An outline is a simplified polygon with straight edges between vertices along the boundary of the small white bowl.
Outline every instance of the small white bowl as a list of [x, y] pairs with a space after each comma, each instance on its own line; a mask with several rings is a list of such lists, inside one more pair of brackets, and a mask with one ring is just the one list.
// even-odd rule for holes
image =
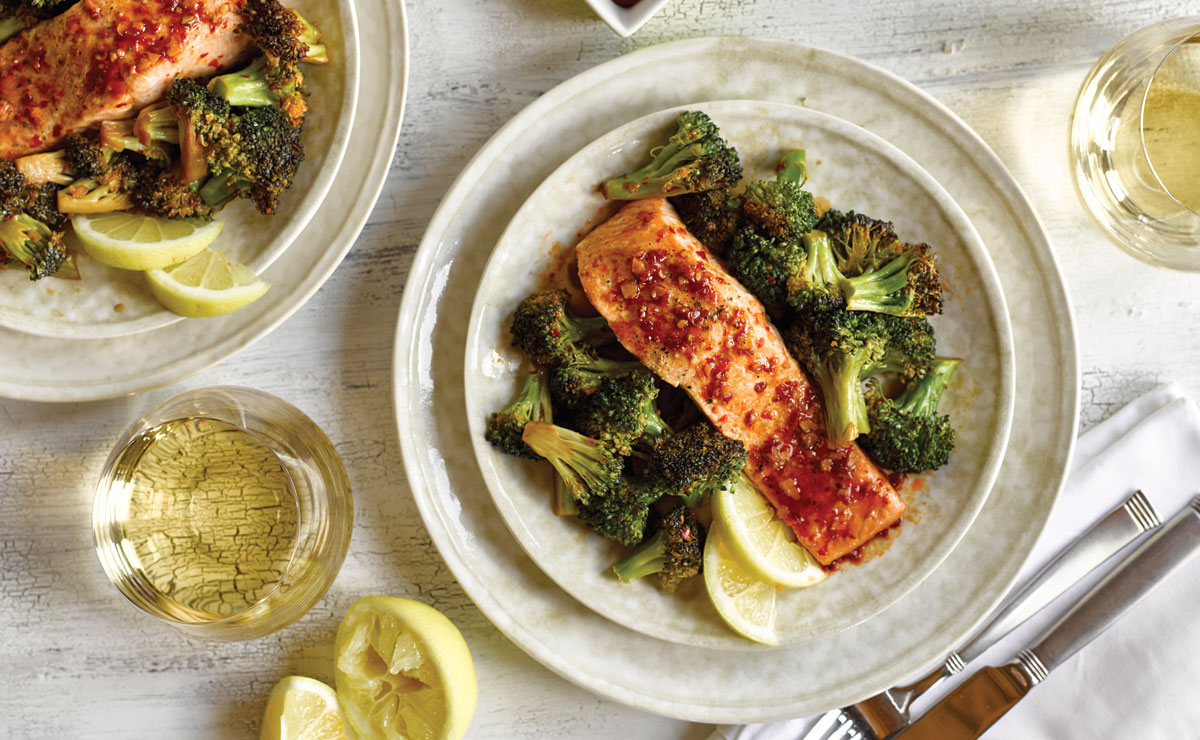
[[595, 12], [622, 37], [628, 37], [634, 33], [652, 16], [666, 4], [669, 0], [641, 0], [631, 7], [625, 8], [618, 5], [612, 0], [586, 0]]

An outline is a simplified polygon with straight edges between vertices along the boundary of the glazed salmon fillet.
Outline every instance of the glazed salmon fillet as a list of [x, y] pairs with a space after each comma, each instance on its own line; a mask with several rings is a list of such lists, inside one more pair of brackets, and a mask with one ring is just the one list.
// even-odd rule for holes
[[587, 235], [577, 246], [579, 276], [588, 298], [610, 325], [621, 344], [669, 384], [684, 388], [724, 435], [742, 441], [750, 454], [745, 472], [795, 532], [800, 543], [823, 565], [850, 553], [895, 522], [906, 506], [881, 472], [855, 444], [833, 449], [826, 444], [821, 396], [786, 348], [759, 301], [733, 278], [686, 228], [665, 198], [633, 201]]
[[60, 15], [29, 28], [0, 47], [0, 156], [12, 158], [51, 148], [69, 134], [81, 131], [106, 120], [128, 118], [137, 110], [159, 99], [175, 78], [212, 74], [245, 59], [255, 49], [251, 37], [235, 31], [242, 21], [239, 12], [246, 0], [82, 0]]

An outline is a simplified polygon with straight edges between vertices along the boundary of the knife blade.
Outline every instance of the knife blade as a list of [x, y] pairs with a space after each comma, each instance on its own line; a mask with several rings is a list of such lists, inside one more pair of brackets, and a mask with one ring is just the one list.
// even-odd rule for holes
[[1057, 667], [1113, 624], [1160, 583], [1200, 552], [1200, 496], [1196, 496], [1165, 526], [1142, 543], [1111, 573], [1094, 587], [1068, 612], [1009, 664], [997, 667], [985, 667], [963, 682], [918, 720], [893, 737], [905, 740], [971, 740], [980, 736]]

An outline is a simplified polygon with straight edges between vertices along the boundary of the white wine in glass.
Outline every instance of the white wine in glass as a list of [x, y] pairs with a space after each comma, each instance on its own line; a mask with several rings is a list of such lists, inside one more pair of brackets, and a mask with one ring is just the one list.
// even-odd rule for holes
[[1183, 270], [1200, 270], [1200, 132], [1200, 18], [1187, 18], [1158, 23], [1127, 37], [1106, 53], [1092, 69], [1079, 92], [1071, 124], [1070, 151], [1077, 189], [1084, 204], [1108, 236], [1133, 255], [1152, 264]]

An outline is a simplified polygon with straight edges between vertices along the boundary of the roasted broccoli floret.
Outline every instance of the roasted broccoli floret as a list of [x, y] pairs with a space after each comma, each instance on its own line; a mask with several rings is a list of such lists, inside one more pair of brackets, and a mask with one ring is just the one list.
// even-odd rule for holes
[[781, 241], [772, 238], [754, 228], [744, 226], [736, 233], [731, 247], [725, 256], [726, 265], [731, 274], [763, 303], [768, 310], [777, 315], [781, 314], [788, 306], [788, 280], [803, 271], [806, 261], [806, 255], [803, 245], [798, 241]]
[[873, 366], [867, 370], [870, 375], [886, 372], [896, 373], [907, 381], [924, 376], [936, 355], [936, 342], [932, 325], [924, 318], [899, 317], [883, 314], [877, 314], [876, 322], [886, 336], [886, 342], [883, 354]]
[[874, 220], [861, 214], [830, 211], [823, 217], [820, 227], [829, 234], [839, 268], [845, 277], [840, 284], [848, 309], [870, 311], [902, 316], [921, 316], [940, 313], [942, 308], [942, 293], [939, 276], [932, 250], [925, 244], [908, 245], [897, 238], [891, 223]]
[[199, 182], [185, 180], [178, 166], [164, 170], [146, 170], [138, 180], [131, 194], [134, 203], [137, 208], [154, 215], [169, 219], [188, 218], [211, 220], [217, 210], [204, 201], [199, 192]]
[[284, 62], [305, 62], [322, 63], [328, 61], [327, 50], [317, 29], [294, 10], [286, 7], [276, 0], [249, 0], [241, 12], [244, 22], [239, 30], [251, 36], [260, 50], [274, 58]]
[[605, 444], [569, 429], [542, 422], [527, 422], [521, 439], [536, 453], [550, 462], [566, 484], [568, 491], [582, 506], [596, 497], [603, 496], [621, 485], [624, 460]]
[[146, 144], [134, 134], [135, 120], [121, 120], [119, 121], [105, 121], [100, 124], [99, 145], [115, 152], [125, 152], [138, 153], [148, 160], [152, 160], [162, 165], [166, 165], [171, 159], [171, 155], [161, 141], [151, 140]]
[[69, 135], [64, 141], [63, 149], [69, 159], [72, 172], [75, 177], [98, 178], [106, 172], [113, 154], [113, 150], [101, 146], [97, 143], [81, 135]]
[[295, 63], [278, 63], [263, 55], [244, 69], [216, 77], [209, 84], [209, 89], [229, 102], [232, 107], [255, 107], [272, 106], [280, 108], [286, 115], [293, 126], [300, 126], [307, 111], [307, 104], [304, 95], [303, 75]]
[[603, 495], [593, 496], [587, 503], [579, 502], [577, 513], [581, 520], [590, 528], [600, 534], [628, 546], [636, 544], [642, 540], [650, 511], [650, 505], [661, 496], [655, 489], [640, 482], [622, 479], [621, 483]]
[[616, 377], [602, 376], [595, 391], [581, 397], [568, 409], [567, 424], [582, 433], [607, 443], [621, 455], [630, 455], [633, 444], [645, 438], [656, 439], [670, 430], [659, 414], [655, 401], [659, 391], [652, 374], [644, 369]]
[[684, 580], [701, 572], [706, 531], [685, 505], [680, 504], [673, 507], [662, 519], [657, 532], [626, 557], [614, 566], [614, 572], [622, 581], [627, 582], [658, 573], [660, 586], [665, 591], [673, 593]]
[[696, 508], [710, 494], [719, 489], [740, 473], [747, 461], [747, 451], [742, 442], [726, 438], [707, 421], [700, 421], [671, 436], [660, 439], [654, 447], [645, 473], [647, 480], [663, 494], [681, 497], [689, 508]]
[[552, 399], [556, 405], [567, 408], [573, 407], [587, 396], [597, 391], [605, 378], [622, 378], [636, 371], [645, 369], [642, 365], [635, 361], [620, 361], [600, 358], [584, 360], [566, 365], [557, 365], [552, 367], [549, 373], [549, 385]]
[[222, 206], [235, 196], [252, 200], [261, 213], [270, 214], [274, 212], [283, 193], [291, 184], [297, 169], [304, 157], [299, 128], [294, 127], [283, 112], [273, 107], [253, 108], [228, 120], [228, 131], [209, 140], [208, 165], [214, 175], [201, 189], [201, 195], [208, 205]]
[[960, 362], [956, 359], [938, 359], [932, 363], [925, 377], [908, 385], [902, 394], [894, 400], [884, 397], [875, 383], [868, 391], [868, 411], [871, 421], [871, 431], [859, 440], [863, 449], [879, 464], [896, 472], [913, 473], [937, 469], [947, 462], [955, 444], [955, 432], [950, 423], [949, 415], [938, 415], [938, 405], [945, 389]]
[[839, 310], [814, 312], [804, 322], [798, 322], [788, 330], [785, 339], [792, 354], [808, 371], [821, 389], [824, 402], [827, 440], [831, 446], [843, 446], [870, 429], [861, 381], [881, 369], [888, 339], [886, 328], [877, 314]]
[[801, 189], [801, 184], [807, 178], [803, 151], [788, 153], [780, 163], [776, 180], [753, 182], [747, 186], [741, 198], [744, 221], [772, 239], [794, 242], [816, 225], [819, 219], [811, 193]]
[[532, 450], [522, 439], [525, 425], [532, 421], [552, 422], [552, 417], [549, 393], [543, 372], [538, 371], [527, 373], [522, 387], [513, 400], [502, 410], [494, 413], [488, 418], [485, 438], [503, 452], [514, 456], [532, 459], [537, 459], [541, 456]]
[[53, 231], [44, 223], [22, 213], [7, 216], [0, 220], [0, 248], [7, 257], [23, 264], [28, 268], [30, 280], [37, 280], [50, 276], [61, 268], [67, 256], [62, 241], [62, 233]]
[[711, 250], [719, 254], [724, 254], [728, 249], [738, 229], [740, 218], [740, 201], [733, 197], [730, 187], [716, 189], [676, 196], [670, 199], [678, 214], [690, 233]]
[[57, 209], [63, 213], [98, 213], [131, 209], [134, 204], [133, 194], [146, 166], [145, 162], [130, 154], [118, 153], [112, 157], [107, 168], [98, 177], [86, 177], [78, 179], [57, 192]]
[[609, 199], [628, 200], [651, 197], [665, 197], [720, 188], [734, 185], [740, 180], [742, 171], [737, 152], [721, 138], [717, 127], [707, 115], [698, 111], [688, 111], [677, 117], [677, 130], [664, 145], [651, 151], [652, 161], [636, 171], [606, 181], [599, 186], [604, 197]]
[[568, 297], [566, 292], [560, 290], [534, 293], [522, 301], [515, 311], [511, 327], [514, 346], [536, 363], [543, 365], [559, 365], [585, 361], [595, 357], [586, 341], [609, 331], [607, 323], [602, 317], [582, 318], [572, 316], [567, 309]]
[[787, 305], [797, 314], [805, 314], [815, 311], [836, 309], [844, 305], [844, 300], [840, 287], [843, 277], [837, 266], [831, 246], [825, 234], [819, 230], [811, 230], [802, 237], [805, 257], [801, 268], [790, 275], [787, 281]]
[[57, 185], [53, 183], [29, 184], [14, 161], [0, 158], [0, 217], [24, 214], [44, 224], [52, 231], [61, 231], [65, 226], [67, 218], [57, 209]]

